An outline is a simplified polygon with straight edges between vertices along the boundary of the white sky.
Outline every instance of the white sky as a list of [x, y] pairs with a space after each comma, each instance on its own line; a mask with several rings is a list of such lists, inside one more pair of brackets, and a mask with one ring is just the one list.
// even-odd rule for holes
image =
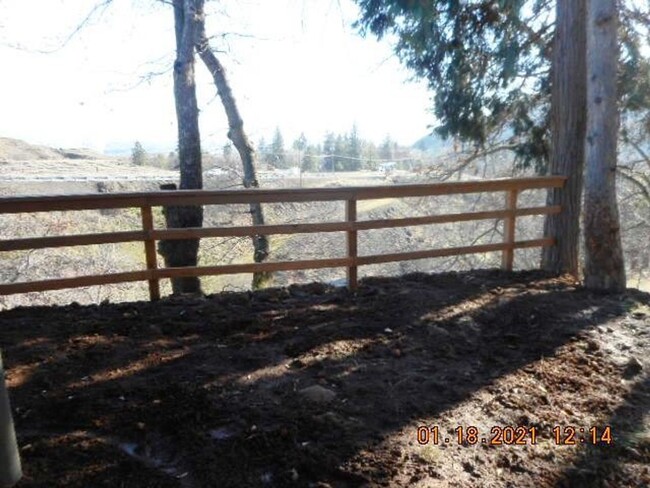
[[[64, 147], [91, 147], [98, 149], [118, 143], [129, 148], [137, 138], [150, 149], [175, 147], [176, 129], [170, 67], [173, 61], [174, 40], [172, 8], [152, 0], [117, 0], [61, 49], [49, 54], [34, 52], [59, 47], [99, 0], [0, 0], [0, 57], [3, 67], [0, 79], [0, 136], [20, 138], [32, 142]], [[423, 83], [408, 82], [409, 73], [401, 67], [388, 44], [369, 37], [363, 40], [350, 25], [358, 12], [352, 0], [224, 0], [208, 3], [207, 33], [236, 32], [256, 37], [229, 37], [227, 44], [215, 37], [212, 46], [228, 50], [222, 56], [248, 132], [256, 143], [261, 135], [269, 139], [277, 125], [282, 130], [287, 147], [303, 130], [311, 142], [321, 142], [325, 131], [345, 132], [356, 122], [361, 136], [380, 142], [388, 132], [400, 143], [411, 144], [430, 131], [426, 127], [434, 121], [429, 109], [429, 95]], [[214, 150], [226, 141], [227, 122], [213, 85], [202, 64], [197, 64], [203, 146]], [[139, 84], [140, 79], [151, 71], [167, 71], [161, 75]]]

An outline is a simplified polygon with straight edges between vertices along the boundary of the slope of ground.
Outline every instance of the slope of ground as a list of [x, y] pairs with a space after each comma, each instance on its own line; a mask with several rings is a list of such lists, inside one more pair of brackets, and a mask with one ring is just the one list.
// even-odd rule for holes
[[[0, 161], [0, 182], [13, 183], [12, 193], [16, 195], [30, 194], [25, 191], [23, 182], [45, 182], [104, 181], [127, 181], [131, 180], [157, 182], [177, 181], [178, 177], [178, 172], [147, 166], [137, 166], [130, 164], [126, 161], [106, 160], [71, 159], [50, 159], [46, 160], [8, 161]], [[52, 188], [49, 193], [66, 193]]]
[[84, 159], [88, 160], [101, 159], [106, 159], [106, 157], [89, 149], [84, 148], [78, 149], [57, 149], [49, 147], [31, 144], [21, 140], [10, 138], [0, 137], [0, 160], [47, 160], [67, 158], [68, 159]]
[[[358, 487], [362, 486], [517, 487], [641, 487], [650, 485], [650, 361], [650, 296], [633, 290], [614, 296], [594, 295], [566, 279], [553, 279], [539, 272], [506, 273], [488, 271], [366, 279], [356, 293], [316, 284], [261, 291], [136, 303], [14, 309], [0, 313], [0, 335], [25, 473], [19, 488], [114, 486], [145, 487]], [[592, 445], [590, 429], [595, 427], [596, 445]], [[556, 440], [553, 427], [561, 428]]]
[[[133, 166], [128, 158], [109, 157], [84, 148], [80, 149], [59, 149], [36, 145], [15, 139], [0, 137], [0, 182], [15, 184], [7, 194], [25, 195], [30, 194], [29, 189], [22, 186], [25, 182], [49, 182], [54, 181], [63, 183], [77, 181], [126, 181], [130, 180], [160, 182], [177, 181], [179, 172], [147, 166]], [[50, 186], [50, 193], [64, 193], [65, 191], [54, 189]]]

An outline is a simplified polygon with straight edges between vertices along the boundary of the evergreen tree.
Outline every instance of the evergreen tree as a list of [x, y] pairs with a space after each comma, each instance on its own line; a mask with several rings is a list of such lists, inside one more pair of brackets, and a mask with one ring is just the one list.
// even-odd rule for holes
[[589, 75], [587, 79], [587, 125], [584, 238], [585, 242], [585, 287], [602, 291], [623, 292], [626, 288], [626, 278], [620, 230], [619, 214], [616, 196], [616, 170], [619, 117], [617, 99], [617, 78], [618, 30], [619, 24], [617, 0], [591, 0], [587, 5], [587, 68]]
[[261, 137], [258, 142], [256, 151], [258, 156], [258, 160], [266, 164], [271, 164], [271, 160], [269, 152], [269, 147], [266, 142], [264, 137]]
[[296, 163], [299, 168], [304, 172], [304, 152], [307, 147], [307, 139], [304, 133], [301, 133], [299, 137], [293, 142], [292, 147], [296, 153]]
[[[357, 0], [362, 14], [356, 25], [362, 33], [371, 32], [381, 37], [390, 35], [396, 37], [395, 53], [417, 76], [426, 80], [434, 93], [434, 113], [440, 124], [436, 131], [443, 136], [454, 136], [481, 146], [507, 138], [519, 164], [535, 164], [541, 168], [547, 164], [549, 152], [550, 69], [556, 4], [574, 0], [489, 0], [477, 1], [443, 0], [432, 2], [418, 2], [395, 0]], [[643, 54], [644, 36], [649, 24], [648, 8], [635, 0], [622, 0], [619, 5], [622, 23], [621, 27], [619, 69], [620, 100], [624, 110], [637, 110], [650, 107], [648, 56]]]
[[302, 167], [303, 171], [313, 172], [320, 170], [320, 159], [317, 157], [320, 151], [318, 146], [308, 145], [305, 149], [304, 154], [302, 158]]
[[544, 235], [556, 236], [556, 245], [543, 248], [541, 265], [544, 269], [558, 274], [569, 273], [578, 276], [580, 267], [579, 250], [580, 222], [585, 154], [585, 144], [575, 142], [585, 140], [586, 132], [587, 107], [586, 90], [587, 71], [586, 54], [586, 8], [587, 0], [557, 0], [557, 5], [553, 59], [553, 72], [551, 82], [550, 136], [553, 143], [550, 149], [549, 159], [550, 173], [568, 176], [563, 188], [549, 190], [547, 200], [549, 206], [560, 205], [564, 212], [546, 217], [544, 225]]
[[352, 127], [351, 131], [347, 135], [345, 140], [346, 144], [345, 156], [350, 159], [346, 159], [346, 166], [349, 171], [358, 171], [361, 167], [361, 150], [362, 142], [359, 136], [357, 127], [355, 122]]
[[279, 128], [278, 126], [275, 131], [274, 136], [269, 149], [270, 155], [269, 154], [271, 164], [278, 168], [288, 168], [288, 162], [284, 145], [284, 140]]
[[335, 163], [334, 156], [336, 148], [336, 136], [331, 132], [327, 132], [325, 136], [323, 144], [322, 151], [324, 155], [323, 166], [323, 170], [328, 171], [335, 171]]
[[394, 159], [394, 144], [389, 135], [386, 135], [379, 149], [379, 157], [380, 159], [389, 161]]
[[335, 170], [338, 171], [343, 171], [347, 170], [346, 164], [346, 160], [340, 156], [342, 156], [346, 153], [346, 145], [345, 141], [344, 136], [339, 134], [336, 137], [334, 145], [334, 158], [333, 158]]
[[141, 143], [138, 141], [136, 141], [132, 149], [131, 155], [132, 164], [140, 166], [145, 165], [147, 160], [147, 154]]
[[362, 141], [362, 154], [363, 162], [362, 166], [366, 169], [372, 170], [376, 170], [377, 166], [378, 152], [375, 144], [371, 141]]
[[[477, 147], [507, 141], [502, 147], [514, 151], [517, 162], [522, 165], [535, 164], [539, 172], [550, 165], [552, 173], [567, 175], [569, 179], [564, 189], [549, 192], [548, 205], [562, 205], [562, 214], [547, 216], [545, 227], [558, 241], [558, 245], [544, 250], [542, 266], [550, 270], [578, 274], [578, 236], [584, 155], [583, 150], [570, 150], [583, 145], [586, 104], [580, 102], [580, 93], [584, 94], [587, 77], [584, 73], [585, 0], [506, 0], [414, 2], [397, 0], [357, 0], [362, 12], [357, 26], [378, 36], [391, 35], [397, 39], [395, 51], [402, 61], [435, 90], [434, 112], [440, 123], [438, 133], [474, 143]], [[619, 0], [615, 5], [621, 20], [617, 73], [618, 101], [621, 111], [647, 112], [650, 106], [650, 62], [647, 52], [647, 33], [650, 26], [650, 4], [631, 0]]]
[[294, 150], [303, 151], [306, 149], [307, 145], [307, 141], [306, 137], [304, 133], [301, 133], [299, 137], [294, 141], [292, 146]]

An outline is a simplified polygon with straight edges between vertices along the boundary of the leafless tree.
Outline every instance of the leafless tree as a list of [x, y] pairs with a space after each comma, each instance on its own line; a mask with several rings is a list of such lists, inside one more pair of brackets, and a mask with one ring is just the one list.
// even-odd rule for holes
[[[198, 120], [198, 107], [196, 93], [194, 44], [198, 27], [197, 22], [197, 0], [173, 0], [176, 46], [176, 59], [174, 63], [174, 93], [178, 130], [178, 150], [180, 165], [180, 189], [202, 189], [201, 143]], [[174, 267], [196, 266], [198, 261], [199, 240], [162, 241], [159, 245], [159, 251], [163, 256], [167, 266]], [[165, 212], [167, 226], [171, 228], [186, 227], [201, 227], [203, 222], [203, 208], [199, 206], [186, 206], [182, 207], [166, 207]], [[196, 277], [185, 277], [172, 280], [173, 293], [200, 293], [200, 280]]]
[[[256, 174], [256, 153], [244, 129], [244, 123], [222, 64], [210, 46], [205, 27], [205, 19], [204, 0], [197, 0], [197, 13], [196, 50], [212, 77], [228, 120], [229, 127], [228, 136], [240, 155], [243, 171], [243, 184], [245, 188], [258, 188], [259, 184]], [[269, 242], [267, 236], [261, 235], [253, 235], [254, 257], [254, 262], [262, 262], [266, 260], [269, 254]], [[253, 225], [264, 225], [265, 221], [263, 209], [261, 203], [250, 203], [250, 210]], [[252, 284], [254, 289], [261, 287], [269, 278], [268, 273], [255, 273]]]

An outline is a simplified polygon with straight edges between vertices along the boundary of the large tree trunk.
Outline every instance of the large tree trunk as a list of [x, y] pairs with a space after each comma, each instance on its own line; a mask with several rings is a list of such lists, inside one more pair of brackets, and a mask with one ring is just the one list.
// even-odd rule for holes
[[616, 194], [617, 139], [619, 123], [617, 88], [618, 46], [617, 42], [618, 12], [616, 0], [590, 0], [588, 8], [587, 59], [588, 63], [587, 94], [587, 104], [588, 108], [586, 150], [587, 167], [585, 182], [585, 286], [592, 289], [612, 291], [625, 290], [626, 281]]
[[[245, 188], [258, 188], [259, 184], [256, 176], [255, 161], [255, 151], [245, 132], [243, 120], [240, 114], [223, 66], [210, 47], [205, 31], [205, 16], [203, 8], [204, 0], [197, 0], [197, 16], [198, 20], [196, 49], [200, 57], [212, 76], [227, 117], [229, 125], [228, 136], [239, 153], [243, 168], [243, 184]], [[256, 235], [252, 237], [254, 249], [254, 261], [258, 263], [266, 260], [269, 254], [269, 244], [267, 236], [261, 235]], [[250, 211], [253, 225], [265, 225], [263, 208], [260, 203], [250, 203]], [[269, 273], [255, 273], [253, 279], [253, 290], [262, 287], [270, 278]]]
[[[202, 189], [201, 150], [195, 80], [194, 43], [196, 32], [196, 0], [173, 0], [176, 42], [176, 60], [174, 64], [174, 91], [178, 128], [178, 146], [180, 166], [180, 189]], [[198, 261], [199, 240], [179, 240], [175, 241], [162, 241], [158, 247], [168, 267], [196, 266]], [[165, 208], [166, 223], [168, 228], [191, 227], [201, 227], [203, 222], [203, 208], [199, 206]], [[200, 280], [196, 277], [172, 279], [173, 293], [200, 293]]]
[[569, 178], [564, 188], [548, 190], [547, 205], [562, 205], [562, 214], [547, 216], [545, 223], [545, 234], [556, 238], [558, 245], [542, 249], [542, 267], [557, 274], [568, 273], [579, 276], [579, 238], [584, 159], [584, 140], [586, 128], [586, 95], [585, 91], [586, 75], [586, 0], [557, 0], [556, 9], [557, 18], [552, 60], [551, 139], [550, 172], [554, 175], [565, 175]]

